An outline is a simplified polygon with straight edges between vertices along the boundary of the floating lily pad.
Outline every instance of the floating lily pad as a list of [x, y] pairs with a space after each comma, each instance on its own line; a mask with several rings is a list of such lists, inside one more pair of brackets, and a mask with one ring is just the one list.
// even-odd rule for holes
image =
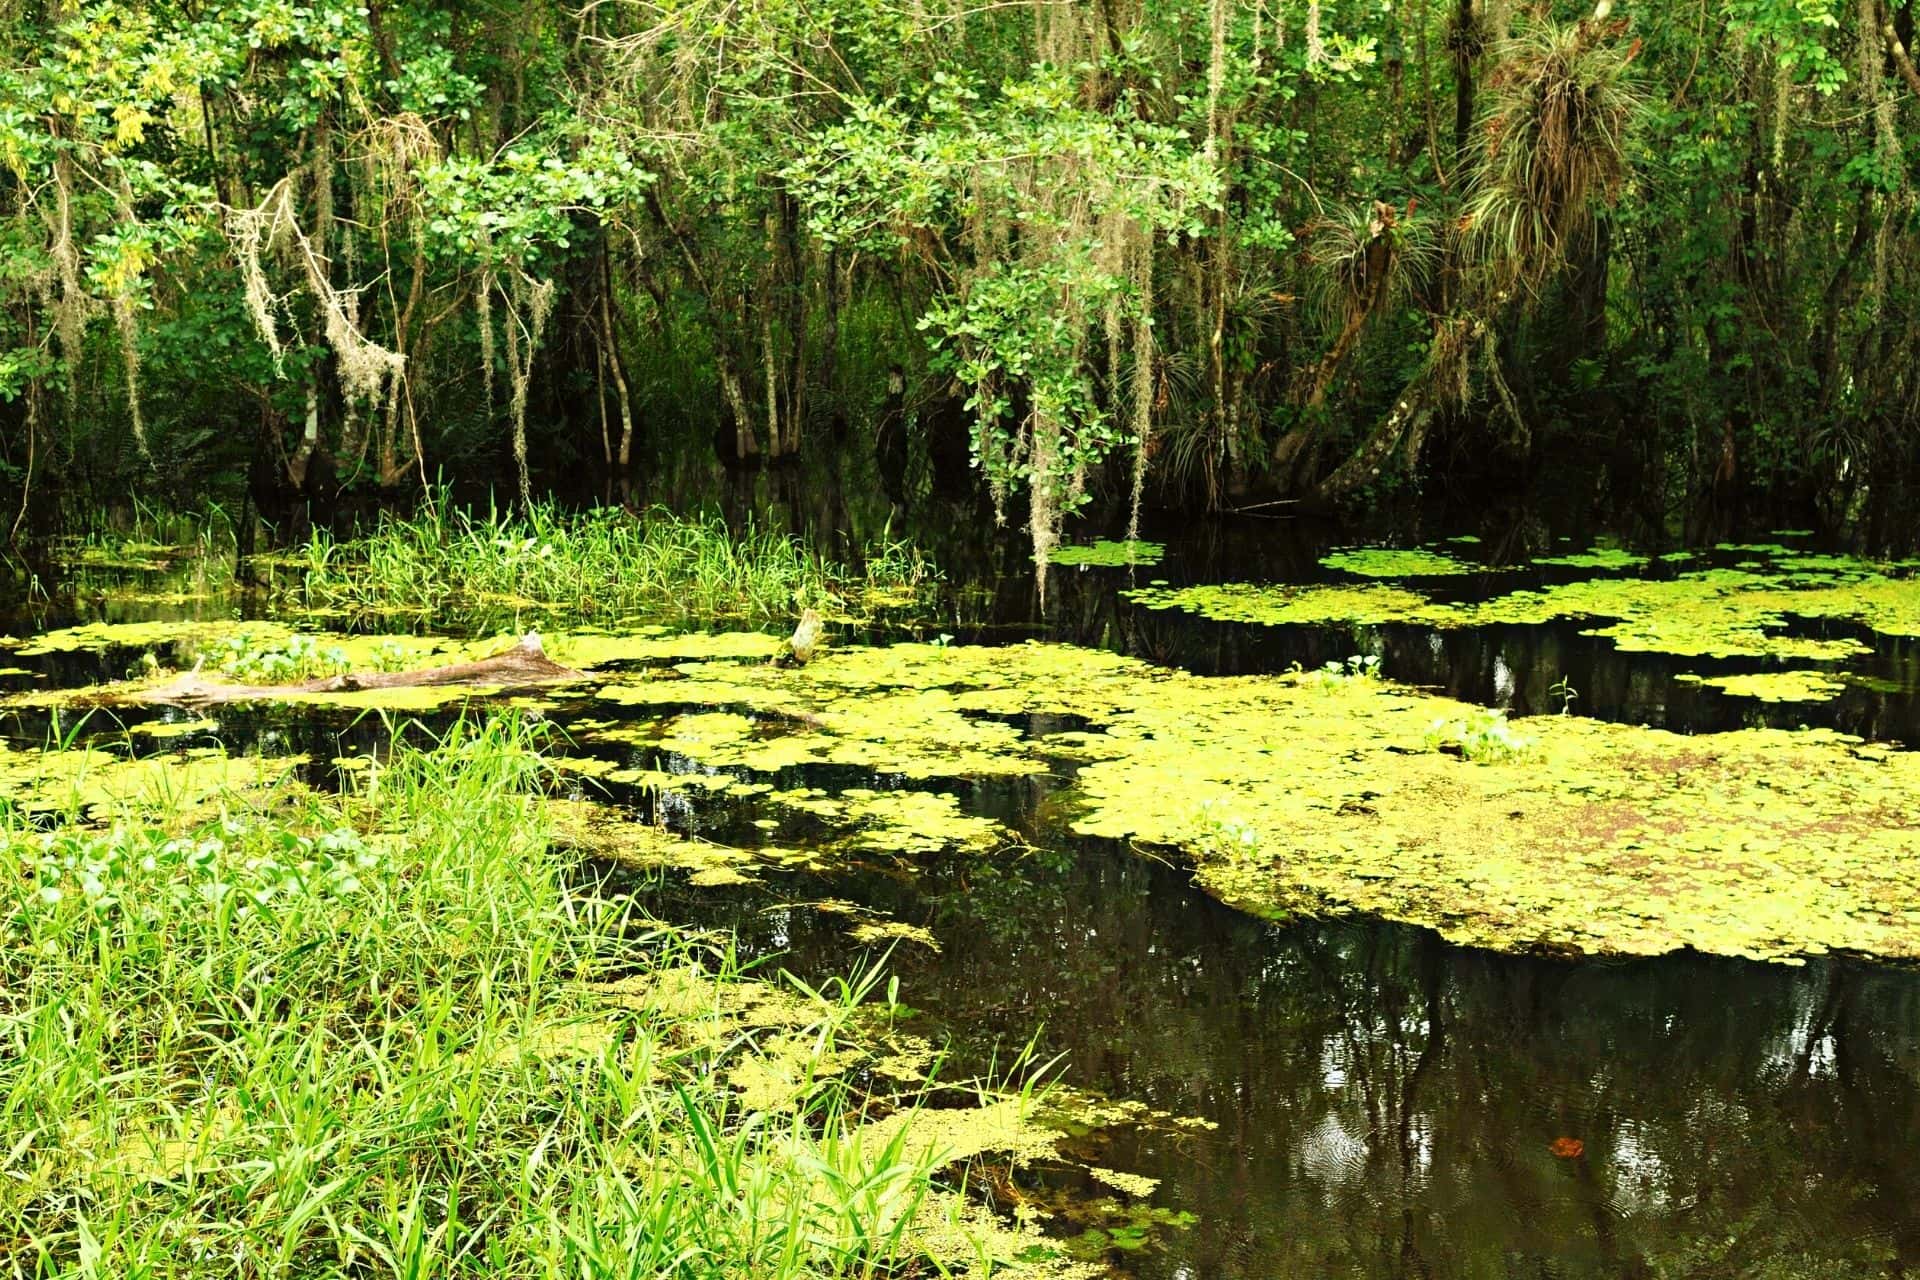
[[1159, 563], [1166, 549], [1163, 544], [1140, 540], [1125, 540], [1119, 541], [1101, 540], [1089, 545], [1065, 545], [1054, 548], [1049, 555], [1052, 563], [1065, 566], [1145, 566]]
[[1531, 562], [1539, 566], [1552, 566], [1596, 570], [1625, 570], [1645, 567], [1649, 562], [1649, 558], [1617, 547], [1597, 547], [1587, 552], [1537, 558]]
[[1321, 558], [1320, 563], [1326, 567], [1368, 578], [1398, 578], [1460, 575], [1486, 571], [1487, 567], [1430, 550], [1382, 548], [1350, 548], [1333, 552]]
[[1819, 702], [1832, 700], [1845, 691], [1847, 684], [1830, 672], [1814, 670], [1801, 670], [1764, 673], [1711, 676], [1684, 674], [1677, 677], [1680, 681], [1716, 688], [1729, 695], [1773, 703]]

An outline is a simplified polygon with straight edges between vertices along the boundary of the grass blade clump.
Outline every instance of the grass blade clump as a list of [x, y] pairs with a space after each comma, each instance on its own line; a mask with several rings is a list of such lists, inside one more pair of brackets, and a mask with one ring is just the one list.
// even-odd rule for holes
[[320, 534], [306, 547], [301, 599], [306, 606], [364, 613], [415, 613], [463, 621], [491, 621], [514, 611], [541, 612], [559, 621], [591, 622], [635, 617], [675, 621], [719, 619], [784, 620], [805, 607], [857, 614], [915, 602], [936, 576], [918, 550], [885, 537], [867, 548], [857, 568], [828, 560], [790, 535], [751, 527], [736, 532], [716, 518], [685, 517], [657, 508], [637, 516], [615, 507], [570, 514], [550, 504], [536, 504], [522, 513], [468, 514], [440, 501], [411, 516], [386, 516], [363, 537], [342, 541]]
[[[432, 750], [399, 752], [348, 797], [231, 798], [220, 808], [106, 823], [1, 826], [0, 945], [0, 1273], [14, 1276], [327, 1277], [820, 1277], [889, 1274], [907, 1266], [934, 1156], [900, 1141], [864, 1141], [844, 1085], [810, 1082], [788, 1106], [743, 1111], [718, 1064], [743, 1048], [675, 1036], [689, 1014], [645, 1001], [610, 1002], [607, 989], [644, 990], [652, 975], [688, 972], [687, 957], [601, 900], [570, 890], [568, 860], [547, 840], [536, 786], [542, 766], [526, 727], [502, 720], [458, 730]], [[807, 1032], [830, 1053], [853, 1008], [818, 1001], [821, 1021]], [[724, 953], [708, 967], [712, 985], [743, 981]]]

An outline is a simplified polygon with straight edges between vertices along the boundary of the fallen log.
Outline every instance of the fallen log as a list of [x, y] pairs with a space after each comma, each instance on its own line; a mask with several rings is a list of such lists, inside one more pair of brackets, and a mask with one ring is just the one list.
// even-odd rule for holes
[[476, 660], [405, 672], [350, 673], [284, 685], [248, 685], [205, 679], [197, 669], [159, 686], [129, 691], [113, 700], [132, 703], [198, 706], [228, 702], [272, 700], [277, 697], [316, 693], [342, 693], [410, 687], [464, 685], [512, 688], [567, 682], [586, 678], [584, 673], [548, 659], [538, 636], [530, 633], [508, 650]]

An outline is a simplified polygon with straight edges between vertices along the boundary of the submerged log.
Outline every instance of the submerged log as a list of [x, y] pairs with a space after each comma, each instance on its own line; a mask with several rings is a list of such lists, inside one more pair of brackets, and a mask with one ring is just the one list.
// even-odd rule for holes
[[284, 685], [246, 685], [206, 679], [196, 669], [160, 686], [127, 692], [115, 701], [147, 704], [200, 705], [241, 701], [260, 701], [301, 694], [363, 691], [412, 687], [456, 685], [518, 687], [566, 682], [585, 678], [584, 673], [548, 659], [538, 636], [530, 633], [506, 651], [475, 660], [406, 672], [351, 673]]

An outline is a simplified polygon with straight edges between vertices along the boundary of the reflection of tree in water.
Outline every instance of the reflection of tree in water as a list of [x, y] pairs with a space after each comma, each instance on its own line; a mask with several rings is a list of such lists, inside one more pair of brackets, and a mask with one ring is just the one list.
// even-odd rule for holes
[[[1155, 1203], [1199, 1214], [1201, 1224], [1124, 1263], [1153, 1277], [1812, 1275], [1882, 1273], [1886, 1258], [1920, 1259], [1920, 1187], [1907, 1146], [1920, 1118], [1920, 978], [1832, 963], [1793, 969], [1698, 958], [1575, 965], [1457, 950], [1414, 930], [1337, 922], [1278, 928], [1228, 910], [1187, 887], [1181, 874], [1119, 849], [958, 859], [918, 876], [876, 873], [835, 883], [832, 891], [935, 929], [944, 951], [896, 953], [905, 995], [955, 1037], [967, 1070], [1043, 1028], [1043, 1048], [1068, 1053], [1068, 1079], [1220, 1124], [1212, 1134], [1113, 1131], [1082, 1155], [1165, 1179]], [[844, 921], [735, 904], [750, 946], [783, 945], [800, 973], [845, 967]], [[1583, 1155], [1561, 1160], [1548, 1148], [1559, 1136], [1579, 1139]], [[682, 919], [714, 902], [695, 895], [671, 908]]]

